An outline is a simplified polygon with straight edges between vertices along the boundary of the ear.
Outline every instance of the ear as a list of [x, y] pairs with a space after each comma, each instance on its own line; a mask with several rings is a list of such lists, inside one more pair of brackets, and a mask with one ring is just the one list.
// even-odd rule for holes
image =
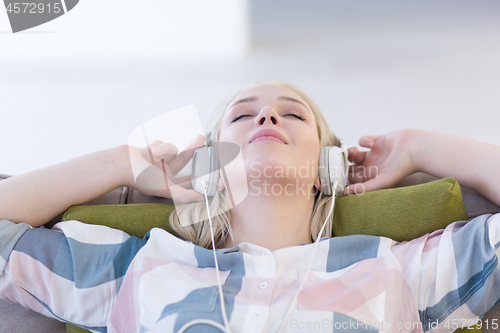
[[218, 192], [220, 193], [225, 187], [223, 182], [222, 179], [219, 179], [218, 186]]
[[319, 176], [317, 176], [317, 177], [314, 184], [318, 191], [319, 193], [321, 190], [321, 188]]

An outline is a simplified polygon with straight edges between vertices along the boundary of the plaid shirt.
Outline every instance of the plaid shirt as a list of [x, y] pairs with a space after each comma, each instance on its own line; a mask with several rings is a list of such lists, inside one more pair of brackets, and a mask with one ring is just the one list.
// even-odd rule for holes
[[[174, 332], [191, 320], [204, 318], [223, 323], [220, 306], [213, 252], [181, 240], [160, 229], [153, 229], [142, 239], [132, 237], [119, 230], [72, 221], [58, 223], [53, 229], [37, 228], [4, 220], [0, 222], [0, 298], [14, 301], [41, 313], [98, 332]], [[311, 271], [292, 313], [285, 324], [285, 332], [331, 332], [345, 329], [360, 332], [420, 332], [435, 328], [444, 332], [452, 332], [459, 326], [472, 324], [500, 300], [500, 271], [497, 254], [500, 238], [500, 214], [481, 216], [468, 223], [456, 222], [446, 228], [412, 241], [399, 243], [383, 237], [359, 235], [324, 239], [320, 241]], [[233, 332], [276, 332], [283, 323], [286, 312], [304, 277], [312, 257], [314, 243], [272, 251], [249, 243], [243, 243], [233, 248], [216, 250], [228, 318]], [[219, 332], [217, 328], [197, 324], [187, 332]]]

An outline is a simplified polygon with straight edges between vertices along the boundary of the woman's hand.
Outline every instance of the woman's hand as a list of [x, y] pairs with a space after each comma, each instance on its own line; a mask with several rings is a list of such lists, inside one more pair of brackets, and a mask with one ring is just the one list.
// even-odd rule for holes
[[128, 151], [129, 161], [131, 168], [128, 179], [126, 182], [128, 186], [148, 195], [171, 198], [178, 202], [184, 203], [203, 200], [203, 195], [193, 190], [191, 184], [191, 175], [176, 178], [176, 176], [192, 157], [195, 149], [204, 145], [205, 138], [200, 135], [193, 140], [185, 150], [178, 154], [178, 148], [169, 143], [164, 143], [160, 141], [154, 141], [149, 147], [143, 148], [139, 148], [132, 146], [124, 146]]
[[349, 180], [352, 185], [348, 186], [344, 191], [345, 194], [362, 193], [366, 191], [372, 191], [391, 187], [402, 179], [416, 171], [413, 159], [413, 151], [416, 138], [421, 131], [413, 129], [407, 129], [390, 133], [385, 135], [371, 136], [364, 136], [358, 141], [361, 147], [369, 148], [369, 151], [360, 151], [355, 147], [350, 148], [348, 157], [349, 161], [355, 164], [350, 166], [349, 175]]
[[473, 190], [482, 195], [494, 203], [500, 206], [500, 174], [497, 169], [500, 164], [500, 146], [481, 142], [470, 139], [444, 133], [411, 129], [393, 132], [385, 135], [362, 137], [359, 141], [360, 146], [371, 149], [362, 153], [355, 147], [349, 149], [348, 159], [355, 164], [350, 167], [349, 180], [354, 184], [347, 187], [343, 193], [347, 194], [369, 191], [391, 187], [405, 177], [415, 172], [423, 172], [440, 178], [453, 177], [457, 180], [459, 184]]

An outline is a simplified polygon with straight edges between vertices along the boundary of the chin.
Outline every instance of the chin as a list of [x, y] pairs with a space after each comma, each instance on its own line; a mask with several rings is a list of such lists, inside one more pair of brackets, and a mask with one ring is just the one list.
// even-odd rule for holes
[[287, 174], [287, 169], [292, 163], [282, 163], [286, 160], [277, 156], [269, 156], [269, 154], [264, 158], [254, 159], [246, 162], [246, 168], [247, 176], [248, 180], [253, 180], [257, 179], [261, 181], [265, 181], [268, 183], [286, 183], [290, 182], [290, 178]]
[[299, 159], [289, 151], [280, 151], [278, 148], [271, 151], [264, 149], [260, 151], [245, 152], [244, 157], [247, 176], [249, 180], [254, 179], [268, 180], [268, 182], [278, 183], [295, 182], [296, 178], [300, 178], [298, 182], [307, 182], [311, 179], [315, 180], [317, 176], [317, 159], [310, 156], [305, 156]]

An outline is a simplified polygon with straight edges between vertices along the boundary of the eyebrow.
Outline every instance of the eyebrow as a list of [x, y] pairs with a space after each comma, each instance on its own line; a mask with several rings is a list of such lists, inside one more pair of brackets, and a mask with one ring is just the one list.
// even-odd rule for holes
[[302, 102], [301, 101], [294, 98], [289, 97], [285, 96], [279, 96], [278, 99], [280, 100], [284, 100], [293, 102], [298, 103], [302, 105], [307, 109], [309, 108]]
[[[239, 100], [232, 104], [231, 107], [235, 106], [237, 104], [242, 103], [253, 102], [258, 100], [259, 99], [255, 96], [251, 96]], [[301, 104], [302, 105], [307, 109], [308, 109], [307, 105], [302, 102], [301, 101], [291, 97], [285, 96], [280, 96], [279, 95], [278, 100], [282, 100], [289, 101]]]
[[251, 97], [247, 97], [239, 100], [232, 104], [231, 107], [233, 107], [235, 105], [240, 103], [253, 102], [257, 100], [257, 97], [255, 96], [249, 96]]

